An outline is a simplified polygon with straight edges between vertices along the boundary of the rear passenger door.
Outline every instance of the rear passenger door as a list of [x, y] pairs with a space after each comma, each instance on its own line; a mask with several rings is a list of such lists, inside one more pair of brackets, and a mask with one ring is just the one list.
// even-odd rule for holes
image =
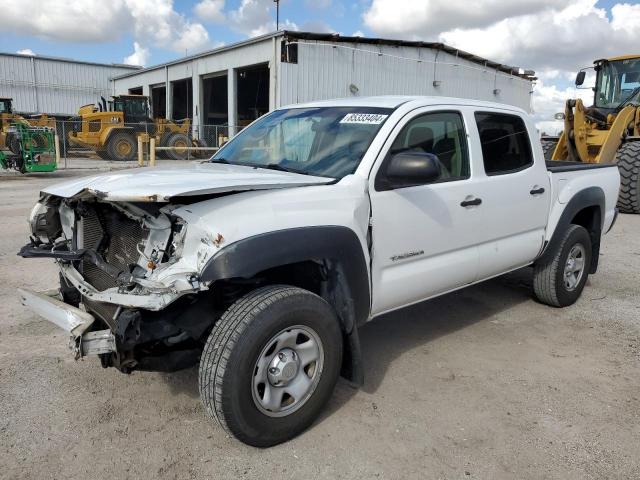
[[478, 278], [483, 279], [526, 265], [536, 257], [542, 247], [549, 209], [550, 193], [549, 178], [544, 161], [535, 162], [530, 138], [537, 133], [530, 130], [521, 115], [495, 111], [473, 111], [473, 121], [478, 132], [472, 146], [474, 159], [481, 159], [482, 168], [474, 182], [475, 195], [483, 202], [477, 207], [482, 216], [482, 226], [477, 232], [479, 255]]

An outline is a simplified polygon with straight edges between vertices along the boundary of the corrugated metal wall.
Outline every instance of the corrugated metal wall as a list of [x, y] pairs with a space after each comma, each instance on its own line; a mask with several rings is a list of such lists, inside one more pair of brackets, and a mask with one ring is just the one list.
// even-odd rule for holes
[[[316, 100], [353, 96], [355, 88], [359, 96], [393, 94], [449, 96], [499, 102], [514, 105], [529, 111], [532, 82], [441, 51], [428, 48], [299, 40], [297, 64], [280, 63], [280, 94], [278, 106]], [[439, 86], [434, 87], [434, 81], [440, 82]], [[494, 90], [499, 90], [499, 94], [494, 94]]]
[[12, 97], [15, 111], [24, 112], [59, 114], [75, 114], [80, 106], [96, 102], [101, 95], [107, 97], [111, 95], [112, 89], [110, 79], [115, 76], [130, 72], [131, 68], [126, 67], [75, 62], [68, 60], [34, 56], [0, 54], [0, 97]]

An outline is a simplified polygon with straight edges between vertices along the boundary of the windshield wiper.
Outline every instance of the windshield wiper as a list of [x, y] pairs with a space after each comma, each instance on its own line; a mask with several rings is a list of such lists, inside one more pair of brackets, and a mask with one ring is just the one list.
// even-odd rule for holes
[[301, 174], [310, 175], [309, 173], [301, 170], [294, 169], [289, 167], [285, 167], [277, 163], [268, 163], [270, 164], [262, 165], [255, 165], [256, 168], [262, 168], [267, 169], [287, 172], [292, 173], [296, 173]]
[[212, 158], [208, 160], [207, 159], [207, 163], [215, 163], [226, 164], [230, 164], [230, 163], [227, 159], [223, 158]]

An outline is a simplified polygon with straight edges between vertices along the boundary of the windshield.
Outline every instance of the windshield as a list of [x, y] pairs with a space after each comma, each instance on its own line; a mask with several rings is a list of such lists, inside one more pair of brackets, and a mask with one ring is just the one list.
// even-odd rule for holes
[[114, 110], [124, 112], [126, 116], [129, 116], [133, 118], [144, 118], [148, 116], [148, 112], [147, 99], [145, 98], [137, 99], [125, 98], [115, 99]]
[[211, 161], [292, 171], [305, 174], [329, 177], [339, 179], [354, 172], [376, 134], [392, 110], [385, 108], [359, 107], [324, 107], [320, 108], [295, 108], [276, 111], [263, 117], [244, 130], [212, 157]]
[[11, 101], [9, 100], [0, 100], [0, 113], [11, 113]]
[[639, 92], [638, 87], [640, 87], [640, 59], [628, 59], [609, 62], [605, 62], [599, 67], [598, 72], [596, 85], [595, 102], [595, 107], [615, 109], [624, 102], [631, 99], [631, 96], [636, 96]]

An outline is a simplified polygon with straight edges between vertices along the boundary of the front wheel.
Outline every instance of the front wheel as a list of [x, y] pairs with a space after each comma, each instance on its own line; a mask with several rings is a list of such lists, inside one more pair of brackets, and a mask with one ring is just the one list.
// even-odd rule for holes
[[575, 303], [580, 296], [587, 280], [591, 263], [592, 248], [590, 235], [587, 230], [582, 226], [570, 224], [560, 241], [546, 257], [534, 265], [534, 292], [537, 299], [542, 303], [557, 307], [564, 307]]
[[205, 346], [199, 367], [199, 386], [201, 399], [209, 415], [217, 420], [222, 427], [244, 443], [259, 447], [269, 447], [291, 439], [309, 427], [320, 413], [332, 394], [338, 377], [342, 359], [342, 336], [338, 321], [332, 307], [324, 300], [311, 292], [295, 287], [277, 285], [260, 288], [237, 300], [217, 322]]
[[136, 159], [137, 153], [137, 141], [133, 134], [128, 132], [116, 132], [110, 136], [107, 145], [106, 151], [111, 160], [120, 161], [131, 161]]

